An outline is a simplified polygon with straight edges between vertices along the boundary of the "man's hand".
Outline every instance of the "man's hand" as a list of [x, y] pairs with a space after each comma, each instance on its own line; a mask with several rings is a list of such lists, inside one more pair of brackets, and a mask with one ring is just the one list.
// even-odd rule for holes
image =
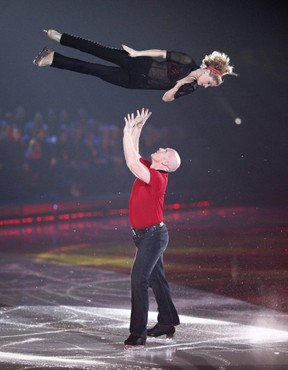
[[144, 126], [144, 125], [151, 115], [153, 113], [148, 111], [150, 110], [142, 108], [141, 113], [138, 109], [137, 111], [137, 115], [135, 119], [135, 123], [138, 127], [140, 126]]
[[125, 127], [124, 129], [130, 132], [136, 127], [138, 128], [142, 128], [151, 115], [153, 113], [146, 109], [142, 108], [141, 113], [138, 109], [135, 117], [134, 114], [135, 113], [127, 114], [126, 118], [125, 116], [124, 119], [125, 123]]
[[142, 108], [141, 111], [137, 109], [136, 114], [132, 113], [127, 114], [124, 118], [125, 124], [124, 129], [123, 142], [124, 154], [127, 166], [134, 175], [138, 178], [147, 183], [149, 183], [150, 179], [150, 173], [147, 167], [141, 163], [140, 159], [139, 148], [139, 140], [142, 129], [144, 125], [152, 113], [148, 109]]
[[133, 129], [135, 125], [135, 122], [134, 113], [130, 113], [132, 114], [127, 114], [126, 118], [125, 116], [124, 118], [125, 124], [124, 128], [124, 132], [132, 132]]

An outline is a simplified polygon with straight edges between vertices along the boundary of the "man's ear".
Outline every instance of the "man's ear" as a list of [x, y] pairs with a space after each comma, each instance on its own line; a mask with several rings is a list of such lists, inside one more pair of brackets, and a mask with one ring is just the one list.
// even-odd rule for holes
[[168, 160], [165, 160], [161, 161], [161, 164], [166, 167], [168, 166]]

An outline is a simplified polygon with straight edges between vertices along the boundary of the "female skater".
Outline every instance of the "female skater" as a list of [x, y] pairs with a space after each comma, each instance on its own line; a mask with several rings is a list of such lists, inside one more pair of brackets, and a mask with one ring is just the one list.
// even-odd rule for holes
[[33, 63], [39, 67], [46, 66], [78, 72], [95, 76], [109, 83], [130, 89], [144, 89], [165, 90], [162, 100], [165, 102], [169, 102], [195, 91], [197, 86], [201, 86], [205, 88], [219, 86], [223, 81], [222, 77], [227, 74], [233, 74], [233, 66], [230, 65], [230, 59], [226, 54], [216, 51], [209, 55], [206, 55], [200, 67], [191, 56], [181, 52], [170, 51], [155, 49], [138, 51], [122, 44], [122, 49], [110, 48], [91, 41], [64, 33], [62, 34], [50, 28], [47, 32], [48, 37], [58, 42], [62, 45], [70, 47], [95, 56], [106, 61], [116, 64], [116, 66], [111, 66], [92, 63], [64, 56], [47, 48], [43, 49], [34, 60]]

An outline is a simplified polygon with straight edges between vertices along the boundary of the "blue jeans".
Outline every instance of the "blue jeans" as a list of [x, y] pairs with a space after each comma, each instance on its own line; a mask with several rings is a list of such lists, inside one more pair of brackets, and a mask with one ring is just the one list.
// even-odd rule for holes
[[169, 234], [165, 224], [160, 229], [147, 232], [141, 235], [134, 235], [133, 240], [136, 246], [136, 253], [131, 272], [131, 306], [130, 329], [131, 334], [146, 338], [149, 304], [148, 290], [151, 286], [158, 306], [158, 323], [162, 325], [177, 325], [180, 323], [178, 314], [171, 298], [169, 286], [165, 276], [163, 261], [163, 254], [167, 247], [169, 239]]

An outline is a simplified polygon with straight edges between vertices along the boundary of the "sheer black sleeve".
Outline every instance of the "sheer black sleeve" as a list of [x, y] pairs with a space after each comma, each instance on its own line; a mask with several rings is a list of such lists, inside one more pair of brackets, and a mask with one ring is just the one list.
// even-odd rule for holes
[[197, 87], [197, 83], [196, 81], [188, 84], [185, 84], [182, 86], [180, 88], [176, 93], [174, 97], [176, 99], [180, 98], [181, 97], [189, 94], [195, 91]]
[[[180, 64], [184, 65], [188, 65], [195, 66], [195, 69], [199, 67], [191, 56], [185, 53], [172, 51], [167, 51], [166, 60]], [[192, 69], [194, 69], [193, 67]]]

